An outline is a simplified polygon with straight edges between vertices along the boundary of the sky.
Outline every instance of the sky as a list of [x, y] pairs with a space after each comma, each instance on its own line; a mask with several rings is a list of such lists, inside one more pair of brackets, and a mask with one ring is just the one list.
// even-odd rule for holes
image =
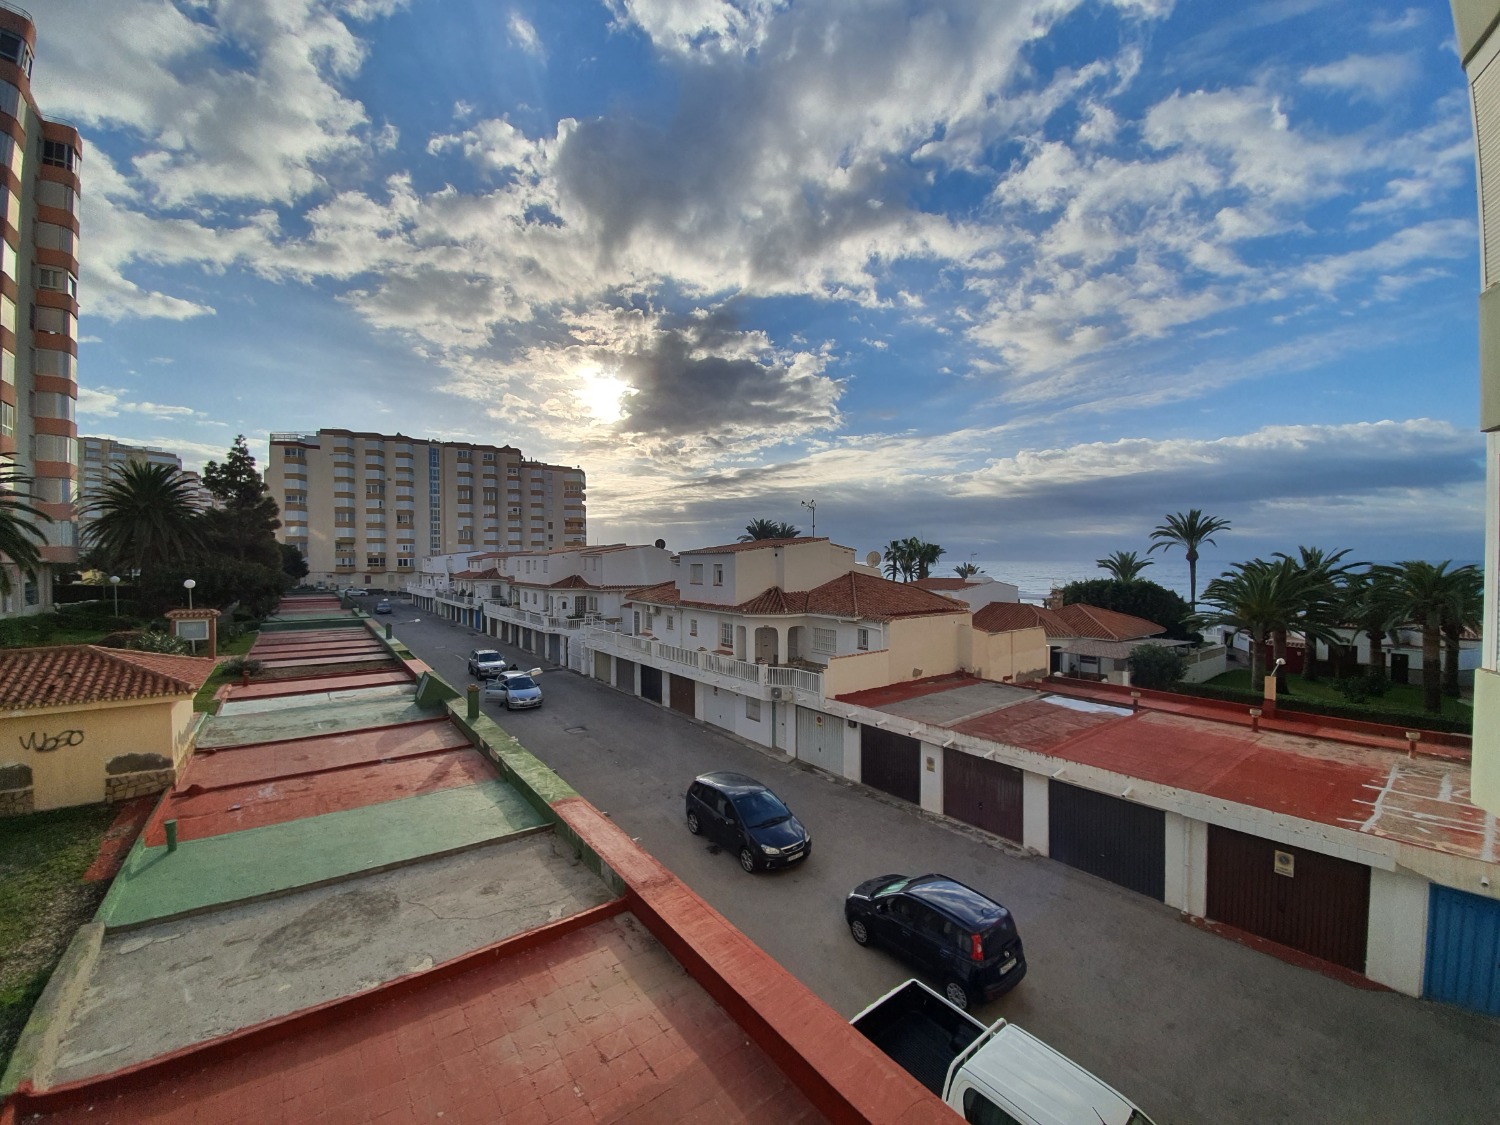
[[1373, 559], [1481, 557], [1484, 451], [1477, 425], [1477, 231], [1472, 130], [1448, 2], [1121, 0], [160, 0], [28, 0], [40, 33], [32, 87], [44, 115], [73, 121], [84, 135], [79, 432], [167, 448], [196, 468], [243, 432], [263, 459], [269, 433], [334, 427], [514, 445], [532, 458], [586, 469], [590, 542], [665, 540], [676, 549], [733, 541], [751, 518], [784, 520], [864, 552], [910, 534], [945, 545], [948, 559], [1083, 559], [1146, 546], [1165, 514], [1197, 508], [1229, 520], [1210, 565], [1311, 545]]

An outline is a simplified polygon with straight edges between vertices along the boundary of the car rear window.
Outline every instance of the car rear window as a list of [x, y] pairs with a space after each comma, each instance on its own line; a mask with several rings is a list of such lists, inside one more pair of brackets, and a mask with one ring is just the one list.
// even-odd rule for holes
[[1003, 920], [984, 934], [984, 949], [986, 960], [1000, 956], [1016, 937], [1016, 933], [1013, 921], [1008, 914]]

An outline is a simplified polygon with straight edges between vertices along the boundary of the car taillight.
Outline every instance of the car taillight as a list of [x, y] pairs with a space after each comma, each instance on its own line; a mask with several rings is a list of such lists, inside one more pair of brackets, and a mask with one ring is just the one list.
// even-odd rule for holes
[[971, 934], [971, 960], [975, 962], [982, 962], [984, 958], [983, 940], [980, 934]]

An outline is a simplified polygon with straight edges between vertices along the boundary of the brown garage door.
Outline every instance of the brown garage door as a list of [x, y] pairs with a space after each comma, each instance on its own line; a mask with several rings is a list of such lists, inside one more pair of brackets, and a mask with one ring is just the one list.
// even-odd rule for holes
[[944, 750], [944, 814], [955, 818], [1018, 843], [1022, 840], [1023, 772], [1017, 768], [967, 753], [955, 747]]
[[1365, 970], [1371, 870], [1365, 865], [1278, 843], [1218, 826], [1209, 826], [1207, 906], [1209, 918], [1361, 973]]
[[920, 803], [920, 742], [910, 737], [867, 725], [861, 730], [861, 779], [863, 783], [913, 803]]
[[612, 682], [612, 676], [613, 662], [610, 654], [597, 652], [594, 655], [594, 672], [595, 678], [607, 684]]
[[1054, 780], [1048, 783], [1049, 815], [1049, 857], [1163, 902], [1165, 894], [1165, 824], [1163, 811]]
[[691, 679], [673, 674], [669, 674], [670, 708], [692, 717], [696, 717], [696, 701], [695, 682]]

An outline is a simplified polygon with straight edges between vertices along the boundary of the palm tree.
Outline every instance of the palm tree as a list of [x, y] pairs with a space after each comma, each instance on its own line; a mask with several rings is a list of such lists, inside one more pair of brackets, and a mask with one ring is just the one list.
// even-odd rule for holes
[[972, 562], [965, 562], [956, 565], [954, 568], [954, 573], [961, 578], [968, 578], [982, 573], [982, 569], [976, 564]]
[[[1296, 558], [1279, 551], [1273, 557], [1289, 561], [1300, 569], [1307, 581], [1306, 595], [1308, 599], [1302, 618], [1319, 618], [1321, 624], [1332, 627], [1346, 624], [1342, 619], [1344, 606], [1339, 590], [1347, 577], [1356, 567], [1366, 567], [1367, 563], [1345, 563], [1341, 561], [1349, 552], [1348, 548], [1329, 553], [1315, 547], [1299, 546]], [[1303, 631], [1306, 644], [1303, 679], [1314, 682], [1318, 677], [1316, 665], [1318, 637]], [[1277, 657], [1285, 657], [1286, 633], [1281, 629], [1274, 637]], [[1328, 642], [1331, 651], [1335, 641], [1330, 638]]]
[[1369, 674], [1386, 676], [1384, 649], [1385, 638], [1403, 622], [1403, 612], [1394, 593], [1389, 576], [1372, 567], [1361, 574], [1349, 574], [1340, 592], [1344, 622], [1367, 636], [1369, 643]]
[[192, 552], [203, 546], [198, 514], [193, 501], [193, 486], [181, 470], [169, 465], [134, 463], [125, 465], [101, 487], [85, 508], [92, 519], [85, 532], [85, 544], [135, 572], [147, 572], [185, 561]]
[[790, 523], [774, 521], [758, 517], [745, 526], [745, 534], [738, 537], [738, 542], [744, 542], [769, 539], [777, 539], [796, 538], [800, 536], [800, 530]]
[[910, 546], [915, 580], [923, 580], [930, 577], [931, 570], [946, 551], [939, 545], [912, 538], [906, 541]]
[[885, 564], [884, 570], [888, 578], [895, 581], [899, 576], [903, 581], [909, 580], [911, 567], [909, 555], [905, 540], [893, 540], [886, 545], [883, 556]]
[[1441, 628], [1444, 640], [1442, 692], [1456, 699], [1462, 694], [1459, 679], [1459, 662], [1462, 636], [1465, 629], [1479, 626], [1483, 615], [1483, 577], [1479, 570], [1472, 568], [1453, 572], [1448, 604], [1445, 611]]
[[1425, 561], [1411, 560], [1392, 566], [1381, 566], [1372, 568], [1390, 580], [1393, 597], [1405, 620], [1417, 624], [1422, 632], [1423, 692], [1424, 709], [1430, 713], [1441, 713], [1440, 653], [1444, 618], [1450, 613], [1457, 584], [1471, 581], [1466, 577], [1457, 577], [1477, 569], [1468, 564], [1449, 572], [1450, 559], [1435, 565]]
[[[34, 580], [43, 565], [40, 548], [46, 541], [46, 535], [37, 523], [53, 521], [50, 516], [28, 503], [31, 479], [11, 472], [0, 474], [0, 554], [29, 578]], [[9, 567], [0, 566], [0, 594], [9, 595], [13, 588]]]
[[1220, 531], [1229, 530], [1231, 525], [1229, 520], [1216, 517], [1205, 517], [1200, 509], [1192, 509], [1187, 513], [1176, 513], [1167, 516], [1165, 522], [1157, 526], [1151, 534], [1152, 544], [1148, 549], [1148, 554], [1159, 548], [1168, 548], [1175, 545], [1184, 547], [1190, 573], [1190, 603], [1196, 608], [1196, 566], [1199, 556], [1198, 548], [1205, 543], [1216, 546], [1213, 535]]
[[1105, 558], [1096, 560], [1097, 565], [1110, 573], [1115, 580], [1123, 582], [1132, 582], [1137, 580], [1145, 568], [1154, 564], [1154, 560], [1138, 558], [1136, 552], [1117, 551]]
[[1229, 571], [1208, 583], [1203, 600], [1213, 608], [1211, 612], [1194, 616], [1195, 625], [1222, 625], [1248, 633], [1251, 638], [1251, 680], [1254, 687], [1261, 686], [1265, 673], [1265, 641], [1271, 637], [1297, 627], [1306, 635], [1323, 639], [1334, 635], [1326, 623], [1327, 615], [1315, 596], [1316, 586], [1293, 560], [1282, 558], [1274, 562], [1258, 559], [1236, 564]]

